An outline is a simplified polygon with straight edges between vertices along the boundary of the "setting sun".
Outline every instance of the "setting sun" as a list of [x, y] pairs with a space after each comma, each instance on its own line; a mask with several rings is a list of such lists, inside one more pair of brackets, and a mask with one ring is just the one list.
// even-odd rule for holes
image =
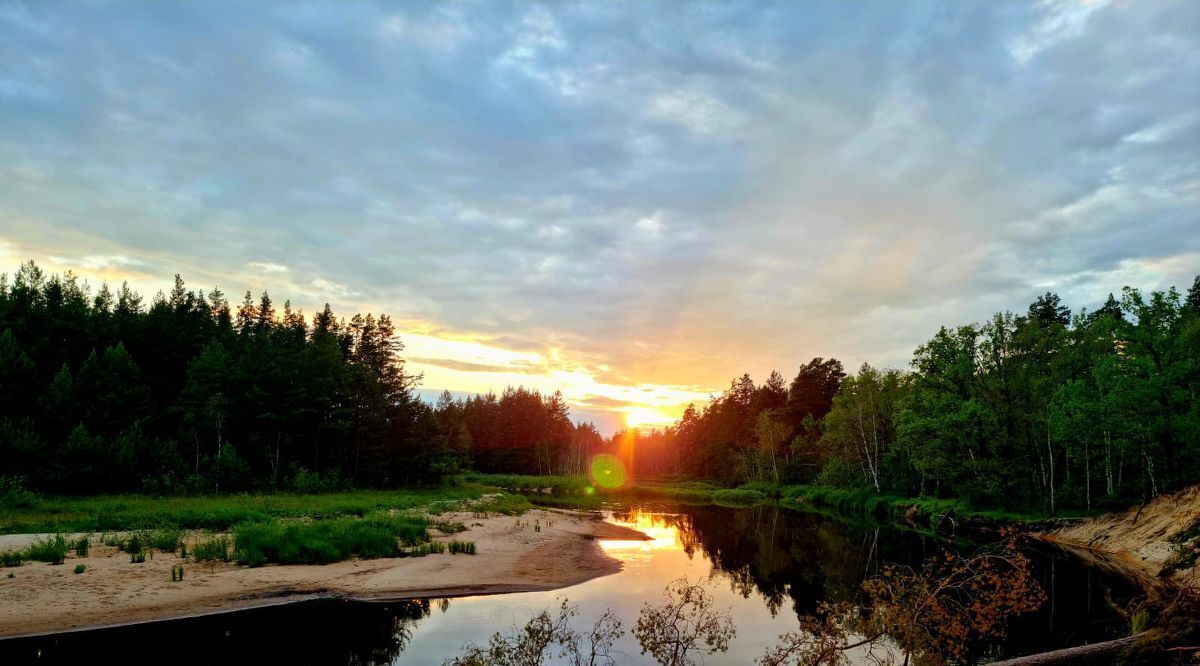
[[625, 409], [625, 422], [629, 428], [664, 428], [674, 423], [675, 418], [653, 407], [641, 406], [632, 406]]

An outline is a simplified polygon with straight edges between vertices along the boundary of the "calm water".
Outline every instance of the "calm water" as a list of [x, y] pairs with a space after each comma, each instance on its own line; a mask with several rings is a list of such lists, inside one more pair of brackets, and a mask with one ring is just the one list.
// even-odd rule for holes
[[[629, 632], [644, 602], [660, 603], [663, 589], [672, 579], [709, 577], [719, 606], [731, 608], [738, 634], [728, 653], [707, 657], [706, 664], [748, 664], [780, 635], [794, 628], [797, 614], [811, 612], [822, 599], [855, 599], [861, 581], [891, 561], [913, 565], [947, 547], [947, 542], [911, 532], [867, 525], [853, 525], [825, 516], [770, 507], [740, 509], [660, 504], [615, 508], [606, 512], [611, 521], [647, 532], [653, 541], [606, 541], [601, 547], [625, 564], [623, 572], [553, 592], [372, 604], [326, 601], [201, 618], [14, 641], [0, 641], [0, 664], [79, 662], [86, 658], [129, 662], [253, 664], [439, 664], [469, 641], [483, 644], [492, 633], [520, 625], [564, 596], [580, 607], [576, 628], [586, 628], [607, 608], [618, 612], [628, 633], [618, 643], [621, 664], [651, 664]], [[1127, 583], [1109, 578], [1067, 557], [1050, 552], [1032, 551], [1037, 577], [1049, 595], [1041, 611], [1024, 616], [1010, 625], [1010, 638], [1001, 645], [978, 645], [977, 653], [984, 659], [1041, 651], [1121, 635], [1125, 628], [1104, 597], [1125, 598], [1136, 592]]]

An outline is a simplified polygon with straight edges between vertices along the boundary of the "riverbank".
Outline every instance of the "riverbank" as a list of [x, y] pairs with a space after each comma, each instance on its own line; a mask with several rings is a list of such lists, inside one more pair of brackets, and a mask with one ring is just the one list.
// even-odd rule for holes
[[1200, 485], [1195, 485], [1178, 492], [1160, 496], [1142, 505], [1131, 507], [1124, 511], [1097, 516], [1041, 534], [1040, 538], [1072, 552], [1098, 567], [1120, 573], [1149, 585], [1167, 583], [1200, 591]]
[[[475, 543], [476, 555], [442, 553], [413, 558], [352, 559], [332, 564], [249, 567], [219, 562], [196, 563], [161, 551], [139, 564], [112, 546], [94, 545], [86, 557], [68, 556], [61, 566], [35, 562], [0, 570], [0, 636], [7, 637], [178, 618], [328, 597], [378, 601], [556, 589], [620, 571], [621, 563], [602, 552], [597, 539], [647, 539], [641, 532], [603, 522], [596, 516], [574, 512], [533, 509], [520, 516], [451, 512], [438, 517], [467, 526], [465, 531], [433, 537], [436, 542], [468, 541]], [[0, 536], [0, 550], [24, 547], [33, 539], [30, 535]], [[183, 580], [174, 580], [172, 568], [183, 565]], [[86, 567], [81, 574], [72, 573], [80, 563]]]
[[464, 481], [532, 495], [537, 503], [572, 505], [598, 504], [605, 499], [658, 499], [736, 507], [764, 503], [775, 503], [793, 509], [819, 509], [850, 518], [866, 518], [893, 523], [925, 531], [952, 532], [960, 530], [989, 531], [1013, 525], [1039, 530], [1060, 526], [1080, 519], [1078, 515], [1051, 516], [1037, 513], [975, 508], [963, 500], [878, 494], [869, 488], [851, 489], [799, 484], [788, 485], [754, 481], [735, 487], [725, 487], [706, 481], [668, 479], [641, 479], [620, 488], [608, 489], [594, 486], [584, 476], [550, 476], [471, 474], [464, 477]]

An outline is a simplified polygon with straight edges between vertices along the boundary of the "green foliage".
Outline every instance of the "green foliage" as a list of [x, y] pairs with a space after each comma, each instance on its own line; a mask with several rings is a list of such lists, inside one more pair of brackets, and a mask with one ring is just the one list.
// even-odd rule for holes
[[22, 564], [24, 557], [24, 553], [20, 551], [5, 551], [0, 553], [0, 563], [5, 567], [17, 567]]
[[74, 574], [78, 575], [84, 573], [87, 567], [85, 564], [79, 563], [74, 568]]
[[[241, 494], [195, 497], [153, 497], [141, 495], [125, 495], [90, 497], [60, 497], [41, 499], [33, 509], [8, 511], [0, 528], [7, 533], [28, 533], [67, 530], [80, 532], [160, 529], [164, 527], [226, 531], [241, 523], [264, 522], [279, 518], [362, 516], [378, 511], [438, 510], [458, 511], [478, 500], [488, 489], [475, 486], [431, 489], [363, 490], [314, 495], [286, 493], [272, 494]], [[491, 497], [481, 505], [494, 512], [520, 512], [529, 508], [529, 501], [521, 495], [503, 494]]]
[[130, 554], [130, 562], [137, 564], [144, 563], [146, 559], [146, 553], [142, 552], [134, 552]]
[[715, 492], [712, 497], [713, 501], [718, 504], [723, 504], [737, 506], [751, 504], [769, 499], [764, 493], [758, 490], [746, 488], [735, 488], [733, 489], [722, 489]]
[[74, 548], [78, 557], [87, 557], [90, 550], [90, 540], [88, 536], [83, 536], [75, 542]]
[[209, 538], [196, 541], [192, 547], [192, 556], [197, 562], [214, 561], [226, 562], [231, 561], [231, 540], [226, 535], [218, 535]]
[[182, 581], [184, 578], [184, 568], [182, 564], [176, 564], [172, 566], [171, 575], [173, 577], [170, 579], [174, 582]]
[[474, 542], [453, 540], [447, 543], [448, 550], [452, 554], [463, 554], [476, 555], [476, 546]]
[[398, 539], [405, 544], [415, 544], [428, 538], [427, 525], [425, 519], [408, 516], [375, 514], [364, 518], [339, 518], [309, 522], [301, 521], [278, 521], [240, 526], [234, 532], [235, 557], [239, 563], [257, 566], [268, 563], [293, 564], [325, 564], [355, 557], [369, 558], [392, 557], [399, 554]]
[[36, 539], [26, 550], [24, 555], [26, 559], [45, 562], [56, 565], [63, 563], [68, 549], [68, 544], [66, 539], [61, 533]]
[[11, 509], [25, 509], [32, 508], [39, 499], [37, 494], [27, 488], [27, 482], [25, 477], [9, 475], [0, 475], [0, 508]]

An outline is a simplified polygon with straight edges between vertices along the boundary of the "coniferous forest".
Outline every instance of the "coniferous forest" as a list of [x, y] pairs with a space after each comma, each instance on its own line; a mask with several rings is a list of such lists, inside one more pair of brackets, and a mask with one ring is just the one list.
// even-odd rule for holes
[[281, 488], [308, 490], [430, 484], [460, 470], [546, 474], [581, 474], [594, 452], [623, 452], [636, 474], [684, 476], [734, 483], [817, 484], [899, 495], [962, 498], [977, 506], [1055, 512], [1125, 505], [1200, 480], [1200, 277], [1185, 294], [1125, 289], [1096, 310], [1072, 312], [1054, 293], [1045, 293], [1020, 314], [1000, 313], [983, 323], [942, 328], [915, 351], [909, 369], [877, 369], [867, 364], [850, 374], [837, 359], [814, 358], [789, 379], [776, 371], [759, 384], [745, 374], [703, 408], [689, 407], [675, 426], [655, 432], [621, 432], [605, 440], [591, 424], [572, 424], [563, 396], [518, 387], [459, 400], [447, 392], [432, 406], [416, 397], [420, 377], [405, 370], [400, 339], [388, 315], [337, 316], [327, 307], [312, 316], [247, 292], [235, 305], [219, 289], [191, 291], [178, 276], [172, 289], [147, 301], [126, 286], [93, 288], [73, 275], [47, 275], [31, 262], [0, 280], [0, 474], [46, 492], [68, 494], [115, 492], [202, 493]]

